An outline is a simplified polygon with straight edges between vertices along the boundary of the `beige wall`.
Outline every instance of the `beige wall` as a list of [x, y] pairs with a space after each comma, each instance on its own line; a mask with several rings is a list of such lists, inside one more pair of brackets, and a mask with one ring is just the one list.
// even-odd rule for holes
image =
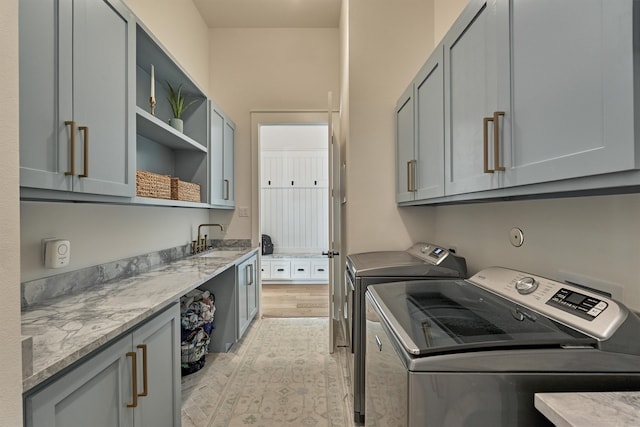
[[3, 184], [3, 189], [0, 193], [0, 255], [0, 290], [2, 297], [0, 301], [0, 393], [0, 424], [8, 426], [22, 426], [22, 389], [20, 327], [19, 217], [18, 128], [18, 66], [18, 0], [5, 0], [0, 3], [0, 39], [2, 47], [2, 61], [0, 61], [0, 79], [3, 83], [0, 88], [0, 127], [2, 131], [0, 165], [0, 180]]
[[434, 45], [437, 45], [442, 39], [457, 17], [467, 4], [469, 0], [434, 0]]
[[[257, 198], [258, 183], [256, 171], [252, 170], [251, 155], [251, 110], [327, 110], [327, 92], [332, 91], [334, 95], [334, 108], [338, 107], [339, 79], [339, 33], [337, 28], [303, 29], [268, 29], [246, 28], [241, 29], [211, 29], [210, 34], [210, 63], [211, 76], [210, 80], [211, 96], [236, 124], [235, 169], [236, 207], [252, 207], [252, 198]], [[251, 238], [251, 225], [257, 213], [250, 209], [250, 217], [238, 217], [238, 209], [234, 214], [227, 234], [232, 238]]]
[[178, 0], [123, 0], [139, 19], [155, 36], [165, 48], [191, 77], [206, 93], [210, 95], [209, 86], [208, 28], [192, 1]]
[[347, 168], [346, 241], [348, 253], [389, 249], [406, 249], [414, 239], [428, 237], [430, 230], [424, 215], [431, 208], [397, 209], [395, 202], [395, 128], [394, 107], [397, 100], [433, 49], [433, 1], [415, 0], [405, 0], [390, 2], [382, 0], [350, 0], [348, 49], [349, 55], [348, 88], [348, 109], [349, 125], [347, 155], [348, 161]]

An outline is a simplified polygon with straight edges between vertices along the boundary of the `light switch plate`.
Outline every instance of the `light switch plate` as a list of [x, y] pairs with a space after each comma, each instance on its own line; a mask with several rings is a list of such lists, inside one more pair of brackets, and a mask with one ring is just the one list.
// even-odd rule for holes
[[249, 215], [249, 211], [248, 207], [239, 207], [239, 216], [242, 217], [248, 217]]

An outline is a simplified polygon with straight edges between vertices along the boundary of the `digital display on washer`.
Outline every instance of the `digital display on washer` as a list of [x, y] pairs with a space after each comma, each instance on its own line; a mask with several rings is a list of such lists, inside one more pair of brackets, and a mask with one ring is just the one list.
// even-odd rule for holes
[[575, 315], [586, 320], [592, 320], [608, 307], [607, 303], [603, 301], [566, 288], [561, 288], [558, 292], [549, 299], [545, 304], [555, 307], [564, 311]]
[[436, 257], [440, 257], [444, 252], [444, 249], [437, 247], [432, 251], [432, 255]]

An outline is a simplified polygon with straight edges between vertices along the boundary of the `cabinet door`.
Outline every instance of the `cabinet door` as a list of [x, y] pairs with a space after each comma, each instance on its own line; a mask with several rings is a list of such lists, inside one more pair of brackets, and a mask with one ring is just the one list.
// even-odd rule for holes
[[71, 2], [39, 1], [20, 2], [20, 133], [21, 186], [28, 187], [121, 196], [133, 196], [135, 191], [133, 107], [134, 39], [135, 24], [128, 10], [117, 0], [87, 0]]
[[257, 256], [253, 256], [238, 266], [237, 275], [238, 301], [238, 328], [239, 334], [238, 338], [241, 338], [257, 312], [258, 291], [257, 286]]
[[[443, 40], [444, 49], [445, 85], [445, 194], [450, 195], [494, 188], [499, 185], [499, 179], [496, 173], [486, 173], [484, 167], [484, 158], [493, 159], [493, 144], [488, 144], [483, 134], [484, 117], [493, 117], [493, 113], [500, 109], [505, 110], [507, 105], [498, 106], [498, 48], [504, 45], [497, 42], [500, 27], [496, 16], [502, 16], [496, 8], [504, 4], [496, 4], [496, 0], [471, 0]], [[489, 135], [493, 135], [493, 126], [487, 124]]]
[[443, 53], [442, 46], [438, 46], [418, 74], [414, 82], [416, 127], [415, 128], [415, 157], [417, 161], [415, 168], [416, 191], [415, 196], [416, 201], [436, 197], [444, 196], [444, 90]]
[[224, 116], [212, 106], [211, 111], [210, 152], [209, 150], [210, 168], [210, 204], [215, 205], [219, 205], [224, 204], [224, 193], [225, 189], [224, 176], [224, 160], [223, 156], [224, 148]]
[[77, 192], [122, 196], [133, 196], [135, 191], [134, 145], [136, 136], [132, 131], [135, 122], [134, 101], [135, 90], [131, 82], [135, 82], [135, 22], [126, 8], [117, 1], [94, 0], [74, 1], [73, 64], [73, 116], [77, 126], [76, 135], [76, 161], [73, 188]]
[[27, 187], [71, 191], [73, 182], [70, 177], [65, 176], [65, 172], [70, 171], [69, 128], [63, 123], [73, 119], [70, 95], [72, 91], [72, 54], [71, 50], [72, 18], [71, 3], [46, 0], [19, 1], [19, 31], [20, 103], [20, 186]]
[[181, 426], [181, 402], [180, 333], [179, 306], [175, 305], [138, 329], [133, 334], [133, 351], [137, 352], [138, 366], [138, 406], [135, 410], [135, 427], [170, 426]]
[[224, 133], [224, 151], [223, 155], [224, 159], [224, 177], [225, 191], [224, 196], [225, 204], [231, 207], [235, 206], [235, 191], [234, 176], [235, 164], [234, 166], [235, 158], [235, 125], [227, 119], [225, 120]]
[[74, 426], [83, 427], [89, 425], [99, 427], [133, 427], [133, 410], [126, 405], [132, 402], [132, 358], [126, 354], [131, 351], [131, 336], [129, 335], [116, 342], [51, 384], [25, 399], [26, 427]]
[[633, 1], [571, 0], [559, 2], [551, 0], [511, 2], [511, 20], [513, 113], [512, 150], [506, 157], [505, 185], [512, 186], [627, 170], [635, 167], [634, 106], [634, 66]]
[[415, 162], [414, 143], [414, 110], [413, 83], [405, 91], [399, 100], [396, 109], [396, 202], [404, 202], [414, 200], [414, 193], [413, 187]]
[[249, 282], [247, 285], [247, 306], [248, 318], [249, 324], [257, 314], [258, 308], [259, 295], [257, 272], [257, 256], [255, 256], [250, 259], [250, 263]]

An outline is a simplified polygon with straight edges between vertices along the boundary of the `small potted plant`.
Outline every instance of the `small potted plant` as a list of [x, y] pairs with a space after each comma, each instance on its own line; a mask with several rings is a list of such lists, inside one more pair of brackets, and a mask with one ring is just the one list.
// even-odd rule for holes
[[180, 84], [175, 90], [168, 81], [167, 83], [169, 96], [168, 97], [174, 117], [169, 120], [169, 124], [178, 131], [183, 132], [183, 122], [182, 117], [185, 112], [196, 100], [192, 100], [185, 104], [187, 98], [181, 94], [182, 84]]

